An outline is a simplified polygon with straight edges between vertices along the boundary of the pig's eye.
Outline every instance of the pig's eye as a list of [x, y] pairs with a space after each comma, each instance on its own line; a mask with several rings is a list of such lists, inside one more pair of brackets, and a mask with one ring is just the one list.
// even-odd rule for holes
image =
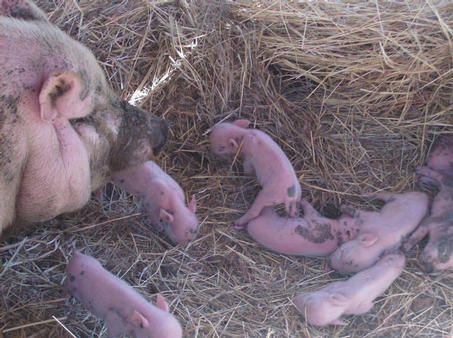
[[220, 146], [218, 149], [219, 152], [223, 152], [225, 150], [225, 146]]

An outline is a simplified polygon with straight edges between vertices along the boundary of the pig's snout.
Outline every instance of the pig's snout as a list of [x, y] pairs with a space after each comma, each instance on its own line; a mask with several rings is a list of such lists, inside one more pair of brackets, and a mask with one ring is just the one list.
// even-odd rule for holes
[[158, 154], [165, 144], [167, 140], [168, 137], [169, 125], [166, 121], [156, 118], [152, 118], [150, 122], [151, 128], [151, 141], [153, 153], [154, 155], [158, 155]]

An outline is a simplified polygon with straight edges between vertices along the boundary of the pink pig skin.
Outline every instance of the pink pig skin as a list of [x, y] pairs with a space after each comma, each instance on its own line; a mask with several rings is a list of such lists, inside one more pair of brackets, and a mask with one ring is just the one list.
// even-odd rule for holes
[[134, 194], [141, 195], [144, 199], [144, 206], [149, 215], [154, 226], [164, 229], [172, 241], [178, 243], [185, 243], [196, 238], [198, 232], [199, 224], [195, 214], [196, 210], [196, 200], [194, 195], [187, 207], [185, 204], [185, 198], [183, 190], [176, 181], [162, 170], [158, 165], [150, 160], [142, 165], [132, 168], [117, 172], [112, 175], [115, 184]]
[[182, 337], [182, 330], [179, 323], [168, 311], [168, 306], [164, 298], [158, 294], [157, 307], [148, 302], [128, 284], [104, 269], [98, 261], [91, 257], [76, 251], [68, 264], [66, 279], [64, 285], [65, 292], [79, 300], [90, 311], [95, 315], [105, 320], [108, 328], [109, 337], [118, 337], [124, 334], [132, 334], [136, 337], [161, 338], [175, 338]]
[[425, 219], [403, 245], [403, 249], [407, 251], [422, 239], [429, 233], [429, 240], [420, 257], [420, 261], [424, 264], [425, 270], [429, 272], [449, 269], [453, 269], [453, 135], [441, 137], [428, 158], [428, 166], [419, 168], [417, 170], [419, 186], [433, 186], [439, 190], [432, 203], [430, 216]]
[[244, 171], [249, 174], [255, 172], [259, 183], [263, 189], [258, 194], [249, 211], [235, 222], [235, 227], [243, 227], [252, 219], [258, 216], [264, 207], [284, 203], [286, 210], [291, 217], [297, 216], [298, 211], [298, 207], [301, 197], [301, 187], [294, 170], [290, 162], [279, 146], [265, 133], [259, 130], [253, 129], [246, 129], [250, 122], [246, 120], [237, 120], [232, 123], [219, 123], [213, 127], [210, 136], [210, 140], [213, 153], [221, 157], [230, 157], [236, 154], [241, 156], [243, 160]]
[[400, 252], [385, 255], [373, 266], [358, 273], [346, 281], [340, 281], [332, 283], [317, 291], [300, 294], [293, 299], [293, 301], [297, 308], [304, 316], [308, 323], [319, 326], [332, 325], [344, 325], [347, 324], [340, 320], [341, 315], [356, 314], [363, 314], [367, 312], [372, 308], [374, 299], [381, 295], [401, 273], [405, 264], [405, 256]]
[[351, 273], [360, 271], [373, 265], [383, 253], [399, 248], [404, 237], [413, 231], [425, 216], [428, 210], [428, 196], [421, 192], [410, 192], [399, 194], [381, 192], [374, 195], [374, 197], [387, 202], [380, 212], [361, 211], [347, 207], [343, 207], [342, 210], [353, 214], [356, 218], [362, 222], [358, 236], [354, 239], [345, 243], [336, 250], [330, 258], [330, 266], [341, 273]]
[[326, 256], [333, 252], [340, 245], [345, 241], [355, 238], [359, 230], [359, 222], [354, 218], [344, 215], [340, 219], [336, 220], [323, 217], [306, 201], [302, 199], [301, 204], [304, 213], [304, 217], [291, 218], [278, 216], [272, 207], [266, 207], [258, 217], [250, 221], [247, 225], [247, 231], [253, 239], [267, 248], [277, 252], [290, 255], [313, 256]]

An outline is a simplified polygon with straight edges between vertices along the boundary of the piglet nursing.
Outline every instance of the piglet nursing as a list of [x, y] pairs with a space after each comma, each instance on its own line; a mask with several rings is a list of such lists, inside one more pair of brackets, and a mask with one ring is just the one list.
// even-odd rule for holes
[[109, 337], [118, 337], [124, 334], [136, 335], [134, 337], [153, 338], [175, 338], [182, 337], [182, 330], [179, 323], [168, 311], [168, 306], [164, 298], [159, 295], [155, 306], [146, 301], [141, 295], [125, 282], [116, 277], [103, 268], [99, 262], [90, 256], [75, 252], [68, 265], [66, 279], [64, 285], [66, 293], [78, 299], [90, 312], [106, 321]]
[[264, 207], [284, 203], [286, 210], [291, 217], [296, 216], [301, 196], [301, 187], [294, 170], [290, 162], [279, 146], [265, 133], [259, 130], [253, 129], [246, 129], [250, 122], [246, 120], [238, 120], [232, 123], [219, 123], [213, 127], [210, 136], [210, 140], [213, 153], [221, 157], [231, 157], [235, 155], [242, 156], [244, 171], [250, 174], [255, 171], [257, 179], [262, 188], [247, 213], [240, 218], [235, 222], [235, 226], [242, 227], [252, 219], [258, 216]]
[[345, 243], [336, 250], [332, 255], [330, 259], [330, 265], [336, 270], [343, 273], [350, 273], [360, 271], [373, 265], [383, 253], [391, 251], [399, 248], [404, 237], [414, 230], [426, 214], [428, 209], [428, 196], [421, 192], [410, 192], [398, 194], [380, 192], [372, 196], [387, 202], [379, 212], [365, 211], [358, 210], [348, 207], [343, 207], [342, 211], [349, 214], [357, 219], [361, 224], [359, 233], [356, 238]]
[[310, 324], [321, 326], [332, 324], [339, 325], [347, 324], [340, 320], [341, 315], [356, 314], [363, 314], [369, 311], [373, 306], [373, 300], [383, 293], [401, 273], [405, 264], [405, 258], [403, 254], [399, 252], [386, 255], [373, 266], [356, 274], [348, 280], [335, 282], [317, 291], [300, 294], [293, 299], [294, 304]]
[[196, 200], [194, 195], [187, 207], [185, 204], [185, 196], [183, 190], [176, 181], [162, 170], [158, 165], [150, 160], [142, 165], [114, 173], [112, 177], [115, 183], [126, 190], [143, 198], [145, 210], [149, 213], [153, 225], [160, 229], [164, 229], [172, 241], [179, 243], [183, 243], [193, 240], [197, 236], [199, 223], [195, 214], [196, 210]]
[[418, 181], [420, 185], [434, 187], [439, 190], [432, 203], [430, 216], [423, 220], [419, 227], [409, 238], [403, 246], [404, 250], [408, 250], [414, 245], [425, 237], [429, 232], [429, 240], [420, 257], [421, 262], [423, 263], [427, 272], [435, 270], [443, 270], [453, 268], [453, 135], [441, 137], [428, 159], [428, 165], [417, 169], [417, 173], [419, 177]]
[[269, 249], [277, 252], [290, 255], [313, 256], [325, 256], [330, 254], [344, 242], [355, 238], [359, 230], [359, 223], [357, 219], [346, 215], [341, 216], [338, 220], [326, 218], [320, 215], [304, 198], [301, 203], [305, 217], [299, 217], [291, 218], [278, 216], [272, 207], [266, 207], [257, 218], [250, 221], [247, 225], [247, 231], [253, 239]]

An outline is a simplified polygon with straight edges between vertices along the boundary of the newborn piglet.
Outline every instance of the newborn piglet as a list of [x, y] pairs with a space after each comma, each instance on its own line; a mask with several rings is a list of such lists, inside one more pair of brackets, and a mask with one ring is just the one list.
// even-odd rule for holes
[[198, 220], [195, 214], [196, 210], [196, 200], [194, 195], [187, 207], [185, 204], [185, 198], [183, 190], [177, 182], [152, 161], [148, 161], [142, 165], [114, 173], [112, 177], [115, 183], [129, 192], [142, 197], [145, 209], [149, 214], [152, 224], [158, 228], [165, 230], [170, 239], [174, 242], [179, 243], [185, 243], [196, 238], [199, 226]]
[[453, 268], [453, 135], [441, 137], [428, 159], [428, 165], [417, 169], [418, 179], [419, 185], [427, 187], [434, 187], [438, 192], [434, 198], [431, 208], [430, 216], [425, 219], [403, 245], [403, 249], [407, 251], [413, 246], [421, 240], [429, 233], [429, 240], [420, 257], [420, 260], [424, 265], [426, 272], [444, 270]]
[[156, 306], [151, 304], [129, 285], [103, 268], [99, 262], [93, 258], [76, 251], [68, 264], [64, 289], [67, 294], [76, 298], [92, 313], [106, 321], [109, 337], [118, 337], [125, 334], [135, 335], [135, 337], [148, 338], [175, 338], [182, 337], [182, 330], [179, 323], [168, 311], [168, 305], [163, 297], [158, 295]]
[[344, 242], [352, 239], [356, 237], [359, 230], [359, 223], [357, 219], [344, 214], [338, 219], [331, 219], [321, 216], [306, 200], [302, 199], [301, 204], [304, 213], [304, 217], [297, 217], [291, 218], [278, 216], [272, 207], [266, 207], [257, 218], [252, 219], [247, 225], [247, 230], [250, 236], [256, 241], [267, 248], [276, 252], [290, 255], [311, 256], [326, 256], [333, 252], [336, 248]]
[[293, 299], [294, 304], [310, 324], [321, 326], [330, 325], [345, 325], [346, 323], [340, 320], [341, 315], [356, 314], [363, 314], [369, 311], [373, 306], [374, 299], [381, 295], [401, 273], [405, 264], [405, 256], [400, 252], [385, 255], [373, 266], [356, 274], [347, 280], [343, 281], [334, 282], [317, 291], [300, 294]]
[[210, 140], [213, 154], [225, 158], [236, 156], [240, 156], [243, 160], [244, 171], [249, 174], [255, 172], [258, 181], [262, 188], [247, 213], [235, 221], [235, 226], [239, 228], [245, 226], [249, 221], [258, 216], [264, 207], [284, 203], [286, 212], [292, 217], [297, 216], [299, 204], [301, 197], [301, 187], [294, 170], [288, 158], [277, 144], [265, 133], [259, 130], [253, 129], [247, 129], [250, 122], [246, 120], [237, 120], [232, 123], [225, 122], [215, 125], [212, 129], [210, 136]]
[[382, 254], [399, 248], [404, 237], [413, 231], [425, 216], [428, 209], [428, 197], [425, 193], [419, 192], [410, 192], [399, 194], [383, 192], [371, 195], [372, 196], [387, 202], [379, 212], [358, 210], [348, 207], [342, 207], [342, 211], [356, 218], [359, 223], [361, 223], [359, 233], [357, 237], [343, 244], [334, 252], [330, 258], [330, 266], [339, 272], [344, 273], [351, 273], [360, 271], [373, 265], [379, 258]]

